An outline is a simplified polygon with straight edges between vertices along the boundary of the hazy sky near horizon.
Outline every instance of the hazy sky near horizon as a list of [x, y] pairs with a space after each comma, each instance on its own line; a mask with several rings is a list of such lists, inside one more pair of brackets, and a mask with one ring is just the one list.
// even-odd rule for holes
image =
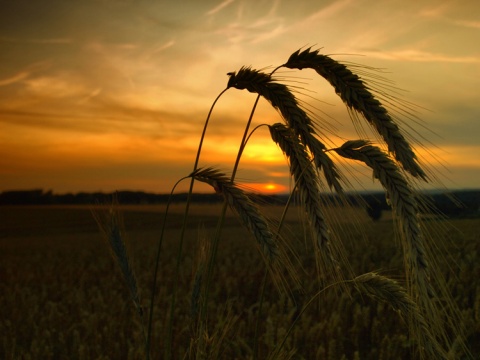
[[[39, 2], [18, 0], [0, 4], [0, 190], [41, 188], [58, 192], [133, 190], [168, 192], [176, 181], [191, 172], [204, 121], [213, 100], [227, 86], [227, 73], [248, 64], [255, 68], [281, 65], [297, 48], [312, 46], [340, 61], [353, 62], [384, 69], [381, 74], [400, 88], [396, 95], [413, 104], [422, 125], [405, 118], [401, 126], [426, 146], [416, 148], [420, 156], [439, 172], [444, 185], [451, 188], [475, 188], [480, 186], [480, 3], [475, 0], [374, 1], [370, 0], [305, 1], [219, 0], [193, 1], [101, 0], [47, 0]], [[200, 161], [200, 166], [216, 166], [229, 174], [255, 95], [230, 88], [215, 108]], [[346, 139], [358, 138], [346, 111], [330, 87], [312, 73], [284, 71], [279, 75], [309, 97], [303, 98], [316, 110], [320, 127], [334, 131], [326, 142], [330, 147], [339, 146]], [[289, 185], [285, 158], [269, 138], [267, 128], [259, 128], [247, 147], [240, 166], [239, 179], [253, 188], [285, 190]], [[262, 101], [253, 124], [281, 122], [280, 116]], [[369, 175], [355, 174], [360, 190], [376, 187]], [[440, 161], [432, 160], [432, 152]]]

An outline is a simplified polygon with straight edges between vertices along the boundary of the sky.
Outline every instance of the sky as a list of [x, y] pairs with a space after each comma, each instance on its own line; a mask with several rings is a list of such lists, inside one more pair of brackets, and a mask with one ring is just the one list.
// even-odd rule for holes
[[[202, 129], [212, 102], [227, 85], [228, 73], [247, 66], [267, 71], [286, 62], [291, 53], [301, 48], [313, 47], [341, 62], [360, 64], [373, 68], [384, 78], [377, 86], [398, 99], [392, 103], [414, 112], [414, 116], [399, 116], [398, 121], [421, 160], [431, 172], [432, 186], [455, 189], [478, 188], [480, 176], [480, 3], [476, 0], [386, 0], [284, 1], [242, 0], [169, 1], [155, 0], [17, 0], [0, 4], [0, 191], [39, 188], [57, 193], [88, 191], [138, 190], [160, 193], [170, 192], [174, 184], [192, 171]], [[229, 89], [220, 99], [212, 113], [199, 163], [201, 167], [216, 167], [230, 175], [250, 111], [256, 96], [244, 90]], [[283, 70], [278, 73], [279, 79], [289, 85], [325, 132], [320, 135], [330, 149], [339, 146], [347, 139], [358, 139], [363, 133], [354, 127], [347, 111], [330, 86], [313, 72]], [[251, 137], [240, 163], [237, 180], [252, 190], [267, 192], [285, 192], [291, 187], [286, 159], [270, 138], [266, 127], [260, 127]], [[379, 188], [369, 171], [359, 166], [336, 159], [354, 188], [364, 190]], [[261, 101], [251, 126], [282, 121], [280, 115], [265, 101]], [[178, 191], [188, 189], [188, 182], [182, 181]], [[206, 187], [198, 186], [197, 191], [208, 191]]]

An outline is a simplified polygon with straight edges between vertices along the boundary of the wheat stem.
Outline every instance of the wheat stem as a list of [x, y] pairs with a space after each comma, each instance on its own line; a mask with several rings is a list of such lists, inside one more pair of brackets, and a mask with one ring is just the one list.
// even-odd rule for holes
[[[181, 256], [187, 223], [189, 210], [194, 184], [194, 178], [192, 177], [190, 182], [189, 191], [188, 191], [185, 209], [179, 243], [179, 247], [177, 256], [176, 273], [174, 279], [172, 294], [172, 298], [169, 323], [165, 348], [165, 359], [170, 360], [172, 353], [171, 345], [172, 347], [173, 327], [173, 315], [175, 306], [176, 294], [178, 286], [180, 265]], [[229, 88], [225, 88], [217, 97], [212, 104], [208, 113], [200, 139], [194, 164], [194, 168], [193, 171], [197, 170], [203, 143], [211, 115], [216, 104], [220, 98]]]
[[188, 177], [184, 177], [176, 182], [173, 187], [168, 198], [164, 215], [160, 236], [158, 241], [155, 261], [154, 272], [151, 289], [150, 307], [148, 325], [147, 337], [146, 350], [147, 355], [147, 360], [150, 358], [150, 353], [151, 339], [153, 319], [154, 309], [154, 305], [158, 272], [160, 261], [160, 256], [164, 237], [165, 229], [167, 222], [167, 218], [173, 194], [176, 188], [179, 183]]

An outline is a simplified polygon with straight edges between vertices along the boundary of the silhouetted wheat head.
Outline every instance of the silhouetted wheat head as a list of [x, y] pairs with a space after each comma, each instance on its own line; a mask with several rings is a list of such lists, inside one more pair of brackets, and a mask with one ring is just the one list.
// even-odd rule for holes
[[388, 146], [388, 150], [393, 153], [396, 159], [401, 163], [405, 170], [409, 172], [415, 177], [419, 177], [426, 180], [426, 175], [419, 165], [414, 152], [397, 125], [393, 120], [386, 108], [377, 100], [365, 82], [357, 75], [352, 72], [346, 65], [342, 64], [326, 55], [319, 54], [318, 50], [311, 50], [310, 48], [303, 51], [299, 50], [292, 54], [284, 66], [293, 69], [302, 69], [309, 68], [314, 70], [325, 79], [334, 87], [335, 91], [349, 108], [360, 113], [376, 130], [382, 137]]
[[278, 254], [278, 249], [268, 223], [257, 207], [243, 191], [224, 174], [211, 168], [195, 170], [190, 176], [199, 181], [207, 183], [213, 187], [217, 193], [222, 195], [232, 210], [239, 215], [245, 227], [254, 234], [255, 238], [262, 249], [265, 256], [268, 260], [273, 260]]
[[444, 359], [448, 357], [447, 352], [438, 341], [436, 337], [431, 325], [425, 319], [417, 304], [412, 297], [407, 294], [406, 290], [395, 281], [384, 276], [374, 273], [366, 273], [355, 278], [354, 282], [360, 293], [365, 294], [379, 301], [387, 304], [399, 313], [405, 322], [414, 322], [416, 327], [412, 332], [412, 336], [416, 338], [418, 342], [423, 348], [425, 355], [430, 359]]

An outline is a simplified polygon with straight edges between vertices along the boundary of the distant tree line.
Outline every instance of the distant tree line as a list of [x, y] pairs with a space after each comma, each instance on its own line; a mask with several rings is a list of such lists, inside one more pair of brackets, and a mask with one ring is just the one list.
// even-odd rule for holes
[[[160, 194], [148, 193], [140, 191], [120, 191], [108, 193], [98, 192], [86, 192], [59, 194], [55, 194], [51, 191], [44, 192], [41, 188], [33, 190], [25, 190], [5, 191], [0, 194], [0, 205], [25, 205], [72, 204], [107, 204], [111, 203], [115, 200], [122, 204], [159, 204], [168, 202], [169, 194]], [[196, 202], [201, 202], [212, 203], [220, 201], [222, 199], [215, 194], [192, 194], [192, 200]], [[173, 202], [185, 202], [187, 198], [187, 193], [173, 194]]]
[[[48, 205], [63, 204], [67, 205], [84, 204], [111, 204], [114, 200], [121, 204], [162, 204], [168, 202], [170, 194], [158, 194], [139, 191], [118, 191], [109, 193], [97, 192], [86, 192], [59, 194], [54, 194], [51, 190], [46, 192], [41, 189], [36, 189], [32, 190], [23, 190], [5, 191], [0, 194], [0, 205]], [[214, 193], [195, 193], [191, 195], [192, 202], [209, 203], [217, 203], [222, 201], [222, 197]], [[257, 200], [269, 204], [277, 204], [284, 203], [287, 201], [282, 196], [270, 195], [256, 195]], [[173, 194], [171, 201], [174, 203], [186, 202], [188, 195], [187, 193]]]
[[[45, 191], [40, 189], [32, 190], [13, 190], [0, 193], [0, 205], [56, 205], [95, 204], [110, 204], [115, 200], [122, 204], [162, 204], [167, 202], [170, 195], [150, 193], [139, 191], [120, 191], [108, 193], [98, 192], [86, 192], [59, 194], [55, 194], [51, 191]], [[421, 195], [424, 199], [423, 203], [428, 205], [420, 210], [424, 213], [440, 213], [449, 217], [473, 217], [480, 216], [480, 190], [467, 190], [448, 193], [434, 193]], [[352, 205], [365, 208], [369, 216], [374, 220], [379, 220], [383, 212], [391, 209], [383, 192], [367, 192], [360, 194], [351, 194], [347, 195], [349, 201]], [[260, 203], [282, 205], [286, 203], [289, 195], [257, 195], [253, 198]], [[192, 194], [192, 201], [198, 203], [217, 203], [222, 201], [222, 197], [214, 193], [202, 194]], [[186, 202], [188, 193], [173, 194], [171, 201], [175, 203]], [[325, 200], [338, 203], [337, 194], [325, 194]]]
[[[480, 190], [460, 190], [447, 193], [425, 193], [419, 195], [419, 201], [422, 205], [419, 211], [425, 214], [439, 214], [451, 218], [467, 218], [480, 216]], [[361, 197], [366, 206], [366, 210], [369, 216], [374, 220], [380, 219], [383, 211], [391, 210], [391, 208], [383, 192], [376, 193], [364, 193]]]

